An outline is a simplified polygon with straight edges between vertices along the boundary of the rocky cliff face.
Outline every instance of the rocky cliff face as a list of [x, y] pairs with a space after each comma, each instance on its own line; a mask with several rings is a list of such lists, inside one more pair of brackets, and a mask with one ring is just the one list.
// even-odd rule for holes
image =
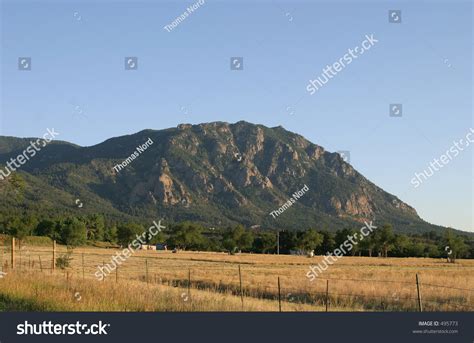
[[[405, 228], [422, 223], [415, 210], [394, 196], [385, 192], [365, 178], [337, 154], [328, 152], [299, 135], [287, 131], [281, 127], [270, 128], [245, 122], [232, 123], [214, 122], [197, 125], [182, 124], [175, 128], [157, 131], [147, 130], [128, 136], [113, 138], [95, 146], [85, 148], [67, 145], [68, 154], [58, 152], [59, 146], [52, 146], [41, 153], [43, 157], [28, 164], [23, 171], [69, 193], [93, 198], [127, 214], [154, 217], [158, 216], [176, 220], [192, 219], [212, 225], [241, 223], [273, 228], [289, 228], [302, 229], [310, 226], [336, 229], [343, 225], [376, 219], [400, 223]], [[124, 160], [140, 145], [149, 138], [156, 142], [125, 168], [119, 172], [113, 172], [113, 166]], [[300, 190], [306, 184], [310, 190], [276, 219], [268, 214], [289, 200], [294, 192]]]

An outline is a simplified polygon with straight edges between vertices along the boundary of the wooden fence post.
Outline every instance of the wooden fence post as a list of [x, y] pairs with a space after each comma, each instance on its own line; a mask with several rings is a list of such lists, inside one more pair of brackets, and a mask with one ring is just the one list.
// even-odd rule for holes
[[149, 283], [148, 274], [148, 261], [146, 258], [145, 260], [146, 276], [146, 280], [147, 284]]
[[422, 306], [422, 302], [420, 286], [419, 277], [417, 273], [416, 275], [416, 281], [417, 289], [418, 301], [419, 311], [422, 312], [423, 310]]
[[12, 237], [11, 246], [11, 265], [12, 271], [15, 267], [15, 237]]
[[37, 256], [39, 257], [39, 261], [41, 273], [43, 271], [41, 259], [41, 256]]
[[241, 268], [240, 263], [238, 267], [239, 274], [240, 290], [240, 295], [241, 299], [242, 309], [243, 311], [244, 305], [243, 295], [242, 282]]
[[188, 274], [188, 297], [190, 300], [190, 295], [191, 279], [191, 269], [189, 269]]
[[82, 277], [84, 281], [85, 275], [85, 270], [84, 257], [84, 253], [82, 253]]
[[117, 265], [116, 268], [116, 283], [118, 283], [118, 273], [119, 265]]
[[53, 273], [54, 269], [55, 271], [56, 263], [56, 242], [57, 241], [53, 240], [53, 252], [52, 267], [51, 272]]
[[329, 306], [329, 281], [327, 278], [326, 282], [327, 280], [326, 295], [326, 312], [328, 312]]
[[278, 275], [278, 296], [279, 308], [279, 312], [282, 312], [281, 303], [281, 289], [280, 282], [280, 278]]

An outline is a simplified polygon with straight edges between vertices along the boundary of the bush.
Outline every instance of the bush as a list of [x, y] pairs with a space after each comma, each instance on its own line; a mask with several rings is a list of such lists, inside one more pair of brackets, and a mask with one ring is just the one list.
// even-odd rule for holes
[[86, 244], [86, 237], [87, 233], [85, 224], [76, 218], [68, 218], [64, 223], [61, 229], [61, 239], [62, 243], [70, 247], [74, 247]]
[[60, 256], [56, 258], [56, 267], [61, 269], [63, 270], [70, 267], [71, 262], [73, 258], [71, 256], [72, 253], [71, 252], [67, 252], [67, 253]]

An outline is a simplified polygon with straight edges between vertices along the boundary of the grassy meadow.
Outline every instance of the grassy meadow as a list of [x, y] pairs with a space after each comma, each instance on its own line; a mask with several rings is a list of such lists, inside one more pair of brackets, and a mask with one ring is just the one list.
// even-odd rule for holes
[[[103, 280], [99, 282], [94, 275], [100, 265], [107, 264], [119, 249], [91, 247], [74, 249], [69, 268], [52, 270], [52, 246], [26, 241], [21, 248], [16, 248], [16, 269], [11, 269], [9, 246], [0, 247], [3, 271], [7, 273], [0, 281], [0, 310], [77, 311], [279, 311], [281, 305], [282, 311], [326, 311], [326, 300], [329, 311], [419, 311], [417, 292], [416, 273], [419, 277], [423, 311], [474, 311], [474, 260], [458, 260], [455, 264], [447, 263], [445, 259], [409, 258], [344, 257], [326, 270], [317, 280], [310, 282], [306, 277], [309, 265], [318, 263], [324, 257], [318, 256], [311, 258], [303, 256], [246, 254], [231, 255], [223, 253], [201, 252], [138, 251]], [[57, 246], [56, 257], [62, 256], [68, 250], [63, 246]], [[280, 278], [280, 292], [277, 286]]]

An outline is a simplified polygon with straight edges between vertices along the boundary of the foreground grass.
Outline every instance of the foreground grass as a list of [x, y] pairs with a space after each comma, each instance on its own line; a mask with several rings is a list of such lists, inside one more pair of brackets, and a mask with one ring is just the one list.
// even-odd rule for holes
[[[189, 295], [187, 288], [171, 287], [160, 285], [150, 285], [137, 281], [121, 281], [117, 283], [100, 282], [92, 279], [81, 280], [77, 279], [67, 279], [61, 274], [50, 274], [34, 272], [12, 272], [0, 280], [0, 311], [118, 311], [122, 312], [133, 311], [171, 311], [175, 312], [202, 311], [279, 311], [279, 306], [277, 301], [244, 297], [244, 305], [243, 310], [240, 297], [232, 295], [192, 289]], [[282, 311], [323, 311], [324, 307], [292, 303], [287, 301], [282, 301]], [[333, 310], [342, 310], [335, 307]]]
[[[361, 311], [418, 311], [416, 279], [416, 273], [420, 278], [424, 311], [474, 311], [474, 260], [459, 260], [454, 265], [443, 259], [417, 258], [388, 258], [344, 257], [331, 266], [315, 282], [309, 282], [306, 276], [309, 266], [323, 260], [321, 256], [310, 258], [300, 256], [247, 254], [235, 255], [207, 252], [180, 252], [176, 254], [160, 251], [138, 251], [115, 271], [102, 282], [96, 282], [94, 275], [99, 265], [110, 263], [111, 258], [119, 250], [95, 248], [76, 248], [73, 253], [70, 274], [74, 282], [80, 282], [83, 276], [97, 286], [104, 287], [104, 294], [114, 292], [121, 296], [117, 288], [125, 282], [132, 287], [146, 287], [146, 274], [150, 284], [147, 289], [167, 294], [166, 298], [179, 300], [166, 306], [148, 308], [150, 304], [144, 303], [129, 310], [189, 311], [241, 311], [239, 265], [241, 269], [242, 285], [246, 299], [244, 310], [255, 311], [278, 311], [278, 277], [280, 277], [283, 310], [318, 311], [325, 308], [327, 278], [329, 283], [330, 310]], [[27, 280], [29, 285], [41, 288], [41, 282], [53, 282], [46, 277], [50, 272], [52, 258], [51, 247], [28, 245], [17, 253], [16, 271], [35, 271], [39, 280]], [[181, 293], [186, 292], [189, 274], [191, 275], [191, 293], [202, 295], [206, 301], [219, 303], [199, 304], [199, 298], [195, 299], [193, 306], [181, 300]], [[57, 257], [66, 252], [65, 247], [58, 247]], [[128, 309], [122, 302], [119, 311]], [[100, 292], [91, 297], [102, 297]], [[8, 261], [7, 251], [3, 260]], [[149, 302], [160, 301], [149, 298]], [[83, 310], [94, 310], [84, 306]], [[98, 307], [91, 301], [90, 306]], [[39, 272], [43, 268], [43, 278]]]

